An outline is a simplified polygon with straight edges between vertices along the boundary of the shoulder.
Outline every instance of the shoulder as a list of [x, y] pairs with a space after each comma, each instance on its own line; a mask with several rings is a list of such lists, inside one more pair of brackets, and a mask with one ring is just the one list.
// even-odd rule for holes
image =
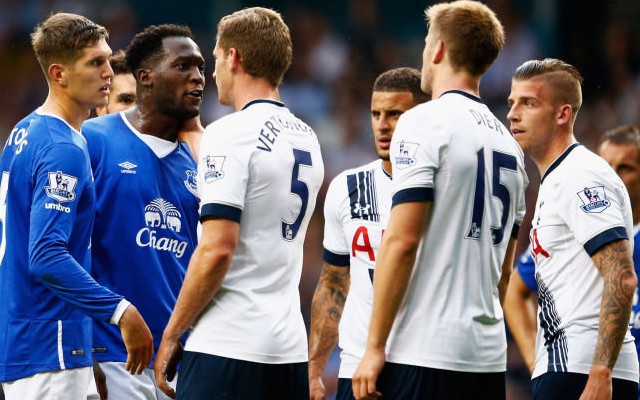
[[83, 135], [89, 139], [98, 136], [102, 136], [111, 135], [113, 132], [114, 125], [122, 123], [122, 118], [120, 113], [115, 113], [97, 117], [85, 121], [82, 126], [82, 131]]

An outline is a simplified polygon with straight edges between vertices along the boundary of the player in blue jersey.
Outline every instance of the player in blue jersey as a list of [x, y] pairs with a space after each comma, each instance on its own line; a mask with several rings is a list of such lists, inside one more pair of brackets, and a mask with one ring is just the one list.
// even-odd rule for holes
[[638, 395], [638, 357], [628, 325], [637, 282], [632, 256], [633, 216], [630, 198], [623, 182], [605, 161], [579, 144], [573, 133], [573, 125], [582, 102], [581, 75], [575, 67], [556, 59], [528, 60], [514, 71], [509, 99], [511, 130], [519, 144], [535, 163], [542, 177], [532, 223], [530, 238], [538, 288], [538, 324], [532, 384], [535, 399], [562, 399], [595, 398], [636, 399]]
[[322, 272], [313, 298], [309, 342], [309, 375], [311, 400], [325, 399], [326, 393], [322, 377], [328, 360], [339, 339], [341, 363], [339, 372], [338, 399], [352, 399], [351, 377], [364, 351], [372, 298], [372, 279], [377, 252], [389, 215], [391, 200], [391, 161], [389, 157], [389, 148], [398, 118], [409, 109], [428, 100], [429, 96], [420, 90], [420, 71], [410, 68], [397, 68], [381, 73], [374, 82], [371, 100], [371, 123], [375, 147], [379, 159], [357, 168], [345, 171], [334, 178], [328, 190], [325, 202], [324, 254]]
[[202, 139], [198, 172], [198, 191], [201, 203], [202, 236], [190, 262], [182, 289], [164, 334], [154, 365], [158, 385], [167, 392], [174, 394], [164, 381], [173, 378], [175, 363], [180, 357], [180, 337], [190, 327], [177, 384], [177, 398], [200, 399], [218, 398], [303, 400], [309, 396], [307, 372], [307, 336], [301, 312], [298, 288], [302, 269], [302, 250], [307, 228], [323, 178], [324, 169], [316, 134], [308, 125], [293, 115], [279, 100], [278, 88], [293, 57], [289, 30], [279, 14], [269, 9], [253, 6], [223, 17], [218, 26], [217, 39], [213, 54], [216, 61], [214, 74], [220, 102], [235, 107], [235, 112], [216, 121], [208, 126]]
[[[96, 216], [92, 239], [93, 275], [97, 281], [122, 294], [135, 303], [151, 330], [157, 348], [179, 292], [189, 260], [197, 242], [198, 204], [195, 176], [197, 167], [187, 145], [177, 140], [184, 123], [198, 117], [204, 85], [204, 60], [189, 28], [184, 26], [166, 24], [149, 27], [136, 35], [126, 51], [127, 64], [135, 76], [138, 98], [135, 106], [129, 110], [88, 120], [82, 126], [86, 136], [96, 185]], [[125, 370], [126, 349], [116, 330], [108, 324], [95, 321], [93, 354], [105, 373], [110, 397], [117, 399], [150, 399], [167, 398], [156, 386], [152, 368], [147, 368], [142, 375], [131, 375]]]
[[98, 284], [90, 275], [90, 239], [95, 213], [95, 193], [85, 137], [79, 131], [92, 108], [106, 103], [112, 71], [108, 61], [111, 51], [106, 41], [108, 34], [104, 28], [79, 15], [60, 13], [51, 16], [36, 28], [32, 36], [32, 44], [49, 86], [49, 94], [43, 105], [19, 122], [10, 134], [1, 157], [0, 210], [1, 235], [0, 250], [0, 293], [4, 294], [0, 306], [0, 377], [7, 399], [85, 398], [92, 375], [91, 338], [91, 318], [118, 326], [127, 347], [127, 371], [140, 373], [151, 359], [153, 351], [151, 334], [136, 308], [121, 296]]
[[[606, 160], [614, 169], [624, 184], [630, 196], [634, 227], [634, 243], [633, 258], [636, 275], [640, 275], [640, 132], [637, 128], [627, 125], [622, 125], [605, 132], [598, 149], [598, 154]], [[508, 322], [529, 369], [533, 372], [533, 356], [535, 345], [536, 323], [536, 316], [531, 303], [532, 293], [537, 291], [537, 285], [535, 281], [535, 271], [530, 253], [525, 253], [521, 258], [516, 271], [512, 276], [509, 287], [505, 307]], [[640, 361], [640, 304], [638, 300], [638, 288], [634, 294], [631, 316], [631, 333], [634, 337], [639, 359]]]
[[126, 64], [125, 53], [123, 50], [119, 50], [109, 58], [109, 62], [113, 70], [114, 74], [111, 80], [111, 86], [107, 104], [96, 108], [96, 114], [100, 116], [125, 110], [134, 106], [136, 102], [136, 84], [135, 79]]

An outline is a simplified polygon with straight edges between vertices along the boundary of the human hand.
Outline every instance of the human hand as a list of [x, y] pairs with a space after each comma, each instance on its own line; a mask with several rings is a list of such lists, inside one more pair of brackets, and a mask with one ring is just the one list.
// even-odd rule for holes
[[106, 376], [100, 366], [98, 362], [94, 358], [93, 363], [93, 369], [94, 379], [96, 384], [96, 388], [100, 398], [100, 400], [108, 400], [108, 390], [106, 380]]
[[583, 392], [580, 397], [580, 400], [612, 400], [612, 379], [611, 372], [608, 367], [599, 365], [593, 365], [590, 371], [588, 379]]
[[154, 371], [156, 382], [156, 384], [161, 391], [171, 398], [175, 398], [176, 395], [175, 390], [166, 382], [173, 381], [176, 374], [176, 368], [178, 363], [182, 357], [183, 353], [182, 347], [178, 339], [171, 339], [164, 337], [163, 338], [154, 362]]
[[140, 375], [149, 364], [153, 355], [153, 338], [149, 329], [141, 315], [132, 303], [125, 311], [120, 320], [119, 324], [122, 336], [127, 352], [126, 370], [132, 374], [136, 373]]
[[309, 382], [310, 400], [326, 400], [326, 390], [321, 376], [316, 377], [310, 377]]
[[367, 349], [361, 361], [356, 370], [352, 379], [353, 396], [358, 400], [379, 399], [383, 395], [376, 388], [377, 380], [385, 364], [385, 358], [384, 349], [381, 351]]

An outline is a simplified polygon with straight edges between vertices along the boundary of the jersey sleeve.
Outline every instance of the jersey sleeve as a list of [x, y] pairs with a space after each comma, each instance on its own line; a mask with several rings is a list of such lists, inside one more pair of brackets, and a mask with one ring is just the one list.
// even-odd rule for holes
[[350, 250], [348, 242], [345, 235], [341, 213], [341, 207], [344, 204], [343, 199], [346, 195], [346, 183], [344, 179], [344, 174], [340, 174], [331, 182], [325, 199], [324, 210], [324, 216], [325, 220], [323, 245], [324, 249], [323, 254], [323, 261], [336, 266], [350, 266]]
[[523, 281], [529, 290], [533, 292], [538, 292], [537, 283], [535, 277], [535, 263], [531, 255], [531, 246], [528, 246], [526, 250], [521, 254], [518, 260], [516, 267]]
[[594, 170], [584, 170], [579, 173], [575, 173], [569, 183], [559, 190], [567, 204], [566, 213], [560, 213], [578, 241], [582, 244], [586, 252], [591, 256], [604, 245], [619, 239], [629, 239], [624, 218], [623, 208], [629, 205], [628, 195], [624, 189], [621, 182], [616, 182], [616, 177], [607, 174], [602, 171]]
[[200, 152], [200, 161], [198, 165], [198, 190], [201, 203], [200, 218], [213, 217], [218, 217], [240, 222], [249, 178], [249, 172], [251, 157], [255, 144], [248, 141], [246, 136], [237, 131], [230, 134], [224, 125], [214, 123], [207, 127], [201, 143]]
[[[123, 298], [97, 283], [83, 266], [69, 252], [70, 238], [75, 227], [79, 204], [84, 200], [78, 196], [87, 186], [92, 184], [92, 179], [84, 151], [73, 144], [62, 143], [51, 146], [44, 150], [35, 167], [35, 183], [30, 218], [29, 251], [30, 273], [63, 300], [75, 306], [94, 318], [109, 321], [118, 304]], [[66, 209], [62, 211], [48, 208], [50, 204], [57, 204]]]
[[[437, 127], [427, 126], [416, 120], [416, 114], [410, 113], [405, 113], [399, 119], [391, 144], [390, 155], [393, 168], [392, 201], [392, 206], [402, 203], [420, 201], [434, 201], [435, 174], [441, 163], [441, 151], [445, 144]], [[425, 138], [425, 132], [428, 132], [428, 144]]]

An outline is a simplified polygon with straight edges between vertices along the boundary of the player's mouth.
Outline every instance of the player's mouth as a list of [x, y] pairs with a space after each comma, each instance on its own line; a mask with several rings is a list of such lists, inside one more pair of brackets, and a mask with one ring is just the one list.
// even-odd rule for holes
[[511, 128], [512, 135], [515, 137], [517, 137], [522, 135], [526, 132], [524, 130], [515, 128]]
[[379, 138], [377, 141], [380, 149], [387, 150], [390, 148], [391, 140], [390, 138]]
[[199, 89], [195, 90], [194, 90], [187, 93], [187, 96], [199, 99], [202, 99], [203, 94], [203, 90]]
[[110, 93], [110, 84], [106, 84], [100, 88], [100, 92], [104, 93], [103, 94], [108, 96]]

